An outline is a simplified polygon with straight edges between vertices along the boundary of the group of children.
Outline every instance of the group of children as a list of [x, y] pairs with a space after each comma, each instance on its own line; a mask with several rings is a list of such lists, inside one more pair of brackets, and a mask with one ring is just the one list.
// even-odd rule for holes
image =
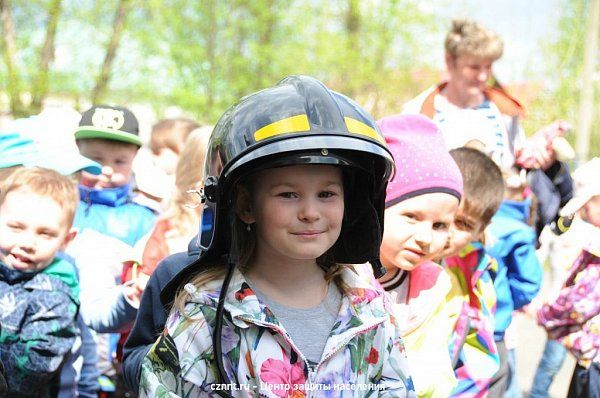
[[[162, 216], [145, 204], [156, 198], [133, 183], [132, 163], [142, 143], [136, 118], [126, 107], [95, 106], [84, 113], [74, 136], [81, 156], [65, 177], [30, 153], [28, 138], [5, 134], [0, 141], [4, 166], [0, 197], [0, 357], [10, 396], [96, 396], [97, 389], [109, 393], [120, 371], [113, 365], [124, 343], [123, 377], [139, 396], [243, 396], [296, 397], [307, 396], [472, 397], [503, 396], [514, 374], [514, 354], [503, 339], [514, 312], [532, 301], [541, 286], [541, 267], [535, 256], [536, 235], [531, 226], [532, 197], [521, 170], [501, 170], [487, 154], [466, 146], [448, 151], [437, 125], [426, 116], [403, 114], [375, 121], [352, 100], [305, 76], [290, 76], [273, 87], [246, 97], [223, 114], [209, 138], [207, 130], [188, 131], [165, 150], [151, 148], [175, 174], [175, 191]], [[598, 251], [592, 238], [572, 268], [558, 298], [542, 307], [538, 316], [552, 338], [561, 339], [581, 360], [574, 376], [573, 397], [598, 389]], [[600, 227], [598, 192], [586, 186], [575, 209], [594, 232]], [[100, 387], [96, 383], [99, 369], [107, 378]], [[169, 159], [180, 156], [175, 169]], [[131, 331], [127, 342], [120, 336]]]
[[[1, 356], [8, 384], [8, 396], [29, 396], [92, 397], [116, 393], [117, 366], [116, 359], [123, 343], [118, 341], [132, 326], [146, 282], [159, 259], [177, 251], [195, 235], [199, 214], [198, 206], [189, 206], [187, 190], [200, 184], [202, 173], [197, 164], [202, 163], [208, 130], [197, 130], [198, 125], [186, 119], [167, 120], [156, 124], [159, 137], [168, 121], [172, 134], [185, 143], [181, 159], [174, 168], [165, 168], [174, 178], [173, 196], [165, 206], [164, 215], [157, 219], [156, 209], [161, 207], [155, 198], [142, 192], [143, 184], [136, 184], [132, 174], [133, 161], [142, 143], [136, 118], [127, 108], [112, 106], [95, 106], [83, 113], [74, 135], [73, 145], [77, 144], [78, 153], [65, 148], [51, 153], [24, 132], [34, 118], [24, 119], [15, 124], [22, 132], [10, 130], [0, 135], [1, 230], [0, 235], [0, 292]], [[155, 144], [156, 164], [162, 165], [161, 145]], [[155, 202], [154, 206], [146, 205], [149, 199]], [[172, 225], [162, 222], [168, 217]]]

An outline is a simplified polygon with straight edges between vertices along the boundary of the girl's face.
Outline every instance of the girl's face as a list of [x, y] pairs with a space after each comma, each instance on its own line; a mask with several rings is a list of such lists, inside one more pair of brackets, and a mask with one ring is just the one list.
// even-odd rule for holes
[[421, 264], [434, 258], [441, 252], [448, 238], [449, 228], [453, 221], [459, 202], [457, 198], [445, 193], [430, 193], [404, 200], [390, 207], [385, 210], [384, 233], [381, 249], [381, 260], [386, 269], [391, 271], [395, 268], [411, 271]]
[[249, 206], [245, 209], [238, 196], [238, 214], [244, 223], [251, 224], [255, 231], [257, 244], [255, 261], [275, 263], [293, 260], [308, 260], [312, 263], [334, 245], [340, 235], [344, 211], [344, 194], [341, 170], [333, 166], [319, 165], [299, 165], [265, 170], [255, 175]]

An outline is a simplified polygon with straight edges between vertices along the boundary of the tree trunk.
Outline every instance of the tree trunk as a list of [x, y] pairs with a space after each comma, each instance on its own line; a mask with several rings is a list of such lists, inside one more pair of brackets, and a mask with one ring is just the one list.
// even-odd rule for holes
[[347, 59], [342, 68], [342, 75], [343, 81], [346, 86], [347, 94], [353, 97], [356, 95], [356, 84], [353, 77], [354, 69], [359, 63], [360, 45], [359, 36], [361, 15], [358, 0], [348, 0], [348, 8], [345, 17], [346, 46], [345, 51], [345, 58]]
[[58, 21], [61, 10], [61, 0], [52, 0], [48, 10], [48, 19], [45, 40], [40, 52], [40, 64], [38, 73], [33, 88], [33, 97], [31, 105], [31, 109], [37, 113], [41, 110], [42, 104], [48, 92], [48, 79], [50, 64], [53, 62], [55, 53], [55, 40]]
[[209, 66], [207, 85], [207, 108], [212, 109], [214, 104], [215, 94], [217, 60], [216, 60], [217, 28], [218, 30], [217, 21], [217, 5], [215, 0], [209, 0], [207, 5], [208, 9], [207, 12], [208, 20], [206, 33], [206, 56]]
[[92, 102], [93, 104], [97, 104], [103, 97], [109, 82], [111, 67], [117, 51], [125, 26], [126, 18], [129, 10], [130, 0], [120, 0], [117, 9], [113, 25], [113, 33], [108, 44], [105, 58], [102, 67], [91, 96]]
[[20, 78], [16, 63], [16, 35], [11, 11], [10, 0], [0, 0], [0, 12], [2, 21], [2, 25], [4, 33], [4, 46], [2, 46], [3, 54], [7, 68], [7, 89], [10, 100], [10, 106], [13, 117], [19, 117], [24, 116], [25, 112], [21, 98], [21, 89]]
[[270, 80], [270, 70], [271, 58], [273, 55], [272, 47], [273, 35], [275, 29], [276, 19], [273, 9], [275, 5], [275, 0], [265, 0], [261, 5], [262, 9], [257, 11], [258, 21], [260, 28], [258, 52], [258, 61], [256, 73], [256, 79], [257, 89], [268, 86], [273, 83]]

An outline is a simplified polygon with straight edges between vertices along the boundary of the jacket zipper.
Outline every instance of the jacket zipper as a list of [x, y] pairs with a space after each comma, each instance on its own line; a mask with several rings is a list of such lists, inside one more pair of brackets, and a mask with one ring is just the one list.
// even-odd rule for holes
[[[307, 381], [310, 388], [315, 384], [317, 370], [323, 363], [332, 357], [348, 344], [347, 343], [359, 334], [375, 328], [384, 323], [385, 319], [375, 324], [359, 329], [348, 338], [343, 341], [343, 344], [338, 344], [337, 348], [329, 353], [315, 366], [311, 366], [309, 362], [291, 340], [287, 338], [287, 333], [277, 325], [267, 322], [262, 322], [242, 316], [237, 316], [237, 318], [252, 323], [266, 327], [269, 327], [277, 331], [296, 352], [301, 357], [308, 369], [308, 374]], [[310, 397], [314, 394], [313, 390], [308, 390], [306, 396]], [[267, 396], [263, 394], [258, 394], [261, 396]]]

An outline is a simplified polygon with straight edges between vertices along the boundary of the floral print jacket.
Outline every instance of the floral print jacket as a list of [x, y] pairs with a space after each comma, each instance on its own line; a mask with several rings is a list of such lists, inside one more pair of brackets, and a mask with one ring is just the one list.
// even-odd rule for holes
[[189, 284], [184, 287], [192, 296], [185, 309], [189, 318], [174, 310], [170, 315], [163, 333], [143, 361], [140, 385], [140, 397], [195, 397], [217, 396], [215, 388], [228, 389], [230, 394], [236, 397], [395, 397], [415, 397], [408, 370], [404, 347], [396, 321], [388, 310], [389, 304], [383, 292], [373, 287], [372, 277], [345, 269], [342, 276], [349, 289], [343, 297], [338, 316], [326, 344], [321, 360], [316, 366], [309, 364], [275, 316], [257, 297], [239, 272], [234, 273], [226, 298], [222, 337], [223, 365], [233, 386], [216, 385], [216, 369], [212, 344], [212, 333], [222, 280], [212, 281], [200, 290]]
[[570, 269], [569, 275], [557, 298], [541, 307], [538, 313], [538, 322], [546, 328], [549, 338], [556, 339], [568, 348], [578, 361], [579, 365], [588, 368], [592, 362], [600, 362], [600, 249], [593, 252], [583, 250], [581, 254]]

